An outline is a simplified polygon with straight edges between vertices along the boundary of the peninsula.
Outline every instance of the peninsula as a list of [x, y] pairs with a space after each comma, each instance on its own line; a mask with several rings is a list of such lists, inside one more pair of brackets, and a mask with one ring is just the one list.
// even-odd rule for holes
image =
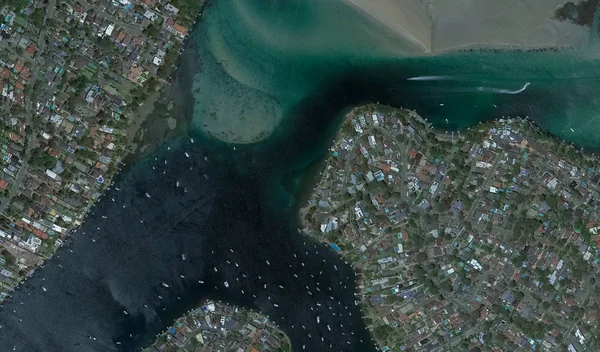
[[157, 340], [151, 347], [144, 349], [145, 352], [192, 351], [198, 352], [223, 351], [248, 352], [257, 352], [265, 350], [277, 352], [291, 352], [291, 345], [289, 339], [278, 327], [265, 316], [258, 313], [223, 303], [207, 300], [198, 308], [191, 311], [183, 317], [176, 320], [174, 324], [161, 334]]
[[597, 203], [600, 180], [598, 160], [540, 131], [529, 120], [522, 118], [505, 118], [478, 124], [463, 132], [436, 131], [413, 111], [372, 104], [356, 108], [348, 114], [331, 148], [321, 179], [300, 214], [304, 233], [325, 244], [356, 268], [365, 323], [382, 351], [424, 350], [439, 351], [502, 351], [523, 349], [580, 351], [597, 349], [599, 341], [593, 332], [598, 325], [600, 254], [600, 214]]

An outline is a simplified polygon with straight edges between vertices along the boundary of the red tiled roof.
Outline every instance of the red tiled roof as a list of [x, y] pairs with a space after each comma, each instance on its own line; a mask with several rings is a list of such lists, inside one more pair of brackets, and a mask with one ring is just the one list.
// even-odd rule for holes
[[119, 43], [125, 38], [126, 34], [125, 32], [120, 32], [116, 39], [114, 40], [118, 43]]
[[25, 50], [26, 53], [32, 55], [36, 52], [37, 48], [37, 46], [35, 44], [31, 43]]
[[389, 165], [382, 163], [379, 167], [383, 172], [388, 173], [391, 171], [391, 167]]
[[1, 181], [0, 179], [0, 188], [4, 190], [6, 190], [8, 185], [8, 182], [7, 181], [2, 179]]
[[187, 34], [187, 29], [184, 27], [176, 23], [174, 23], [173, 26], [174, 30], [181, 34]]
[[39, 237], [43, 239], [47, 239], [48, 237], [49, 236], [45, 233], [37, 229], [35, 229], [33, 233], [38, 237]]
[[16, 72], [20, 72], [23, 68], [24, 67], [24, 63], [23, 62], [19, 60], [16, 64], [14, 68], [14, 69]]
[[20, 77], [26, 80], [29, 78], [30, 71], [29, 70], [27, 67], [25, 67], [21, 70]]

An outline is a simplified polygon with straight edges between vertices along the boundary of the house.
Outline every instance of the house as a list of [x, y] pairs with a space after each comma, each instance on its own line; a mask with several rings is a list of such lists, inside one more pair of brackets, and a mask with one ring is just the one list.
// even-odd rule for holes
[[181, 38], [184, 38], [187, 34], [188, 30], [184, 27], [176, 23], [174, 23], [173, 28]]
[[34, 43], [30, 43], [25, 50], [25, 54], [26, 53], [30, 55], [34, 55], [37, 50], [37, 47]]
[[179, 11], [179, 9], [174, 6], [170, 3], [165, 6], [165, 10], [171, 12], [173, 14], [177, 14]]

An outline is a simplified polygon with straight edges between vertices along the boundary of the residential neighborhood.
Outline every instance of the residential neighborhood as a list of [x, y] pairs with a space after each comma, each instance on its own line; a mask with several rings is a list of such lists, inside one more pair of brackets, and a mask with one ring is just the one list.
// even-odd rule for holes
[[152, 346], [144, 350], [145, 352], [174, 351], [216, 352], [220, 351], [247, 352], [271, 351], [278, 352], [287, 352], [291, 351], [290, 341], [280, 329], [265, 316], [258, 313], [223, 303], [208, 300], [199, 308], [193, 310], [183, 317], [176, 320], [174, 325], [161, 335]]
[[597, 159], [542, 132], [526, 118], [505, 118], [476, 125], [463, 132], [436, 131], [413, 111], [374, 104], [356, 108], [350, 112], [331, 148], [321, 179], [300, 215], [306, 234], [324, 242], [356, 269], [365, 322], [381, 351], [597, 351], [600, 345], [595, 333], [598, 323], [600, 280], [600, 214], [597, 203], [600, 178]]
[[167, 83], [183, 43], [204, 2], [146, 0], [142, 1], [67, 1], [43, 0], [15, 1], [4, 2], [0, 11], [0, 76], [1, 108], [0, 151], [2, 160], [0, 182], [0, 303], [57, 249], [82, 222], [89, 209], [110, 185], [129, 151], [128, 145], [135, 132], [128, 128], [132, 123], [138, 108], [151, 93]]

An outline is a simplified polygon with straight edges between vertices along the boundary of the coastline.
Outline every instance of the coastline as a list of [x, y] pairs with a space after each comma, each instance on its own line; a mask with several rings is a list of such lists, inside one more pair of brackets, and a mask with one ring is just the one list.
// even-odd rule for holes
[[[127, 129], [127, 136], [128, 140], [127, 147], [128, 153], [123, 160], [123, 164], [128, 165], [140, 159], [158, 147], [166, 140], [180, 134], [189, 124], [188, 118], [191, 114], [190, 107], [193, 112], [193, 104], [184, 104], [184, 101], [190, 101], [194, 98], [193, 94], [177, 90], [179, 86], [178, 81], [185, 79], [192, 79], [200, 71], [200, 67], [195, 67], [191, 63], [198, 61], [194, 42], [190, 39], [193, 34], [189, 33], [182, 42], [180, 51], [166, 79], [161, 80], [161, 85], [148, 95], [144, 102], [133, 113], [135, 118]], [[205, 9], [209, 5], [209, 1], [205, 0], [192, 27], [197, 26]], [[170, 126], [166, 118], [174, 119], [175, 126]], [[175, 111], [171, 112], [172, 106], [176, 107]]]
[[[96, 205], [113, 186], [117, 177], [131, 165], [151, 152], [167, 138], [173, 137], [179, 132], [184, 129], [187, 124], [184, 120], [187, 115], [180, 113], [181, 121], [177, 120], [177, 128], [170, 129], [165, 134], [163, 130], [153, 131], [152, 127], [159, 125], [167, 125], [163, 115], [156, 113], [157, 109], [162, 101], [169, 99], [172, 92], [165, 92], [167, 87], [171, 86], [178, 76], [185, 76], [178, 68], [178, 64], [188, 49], [194, 49], [188, 33], [183, 39], [169, 38], [172, 42], [179, 41], [180, 49], [175, 61], [169, 66], [164, 66], [168, 73], [165, 79], [160, 79], [158, 85], [144, 97], [143, 101], [126, 113], [127, 119], [127, 125], [121, 129], [123, 138], [121, 148], [124, 153], [118, 156], [103, 176], [105, 181], [95, 198], [83, 205], [80, 209], [80, 214], [57, 242], [53, 252], [43, 255], [35, 252], [31, 252], [24, 248], [14, 246], [9, 241], [3, 248], [15, 256], [19, 255], [34, 258], [36, 262], [23, 278], [17, 281], [17, 285], [13, 288], [12, 292], [18, 290], [38, 269], [55, 256], [57, 250], [81, 228], [92, 210]], [[197, 20], [193, 23], [195, 27], [209, 1], [205, 0], [196, 16]], [[0, 306], [13, 295], [5, 295], [0, 302]]]
[[[219, 326], [218, 321], [224, 318], [228, 323], [232, 320], [239, 324], [240, 323], [247, 324], [262, 330], [271, 336], [275, 336], [280, 346], [269, 346], [276, 351], [283, 352], [291, 352], [291, 341], [287, 335], [281, 330], [279, 326], [266, 315], [247, 308], [243, 308], [219, 301], [215, 301], [210, 299], [203, 299], [197, 308], [192, 309], [182, 316], [176, 319], [171, 326], [158, 334], [155, 342], [151, 345], [141, 350], [145, 352], [162, 351], [174, 345], [179, 348], [199, 346], [209, 347], [205, 344], [215, 344], [214, 335], [219, 333]], [[226, 329], [223, 333], [222, 340], [226, 339], [228, 335], [236, 331], [227, 332]], [[204, 324], [199, 322], [206, 319], [207, 325], [202, 325]], [[200, 337], [206, 333], [208, 337]], [[187, 336], [195, 336], [191, 339]], [[213, 320], [213, 324], [208, 322]], [[205, 342], [205, 338], [210, 340]], [[248, 325], [242, 325], [243, 328]]]
[[[419, 1], [393, 2], [389, 1], [373, 2], [362, 0], [345, 0], [345, 2], [381, 24], [421, 49], [423, 55], [436, 55], [460, 50], [484, 47], [498, 48], [531, 49], [542, 49], [558, 47], [575, 47], [586, 43], [589, 31], [587, 27], [555, 19], [555, 9], [569, 1], [563, 0], [553, 0], [543, 3], [532, 0], [526, 0], [521, 4], [513, 6], [493, 1], [476, 1], [470, 0], [461, 2], [432, 0], [427, 2]], [[535, 15], [533, 19], [523, 17]]]
[[[317, 217], [323, 221], [323, 209], [319, 210], [321, 200], [325, 200], [330, 203], [343, 203], [334, 193], [328, 191], [336, 181], [334, 169], [339, 169], [340, 165], [337, 155], [341, 140], [350, 141], [356, 133], [349, 122], [354, 119], [358, 120], [358, 115], [368, 115], [375, 112], [384, 114], [388, 120], [390, 116], [395, 116], [404, 123], [415, 127], [414, 135], [424, 141], [430, 137], [439, 144], [446, 145], [448, 149], [455, 144], [459, 145], [479, 139], [490, 130], [505, 124], [519, 126], [517, 130], [525, 136], [534, 149], [545, 149], [570, 163], [591, 168], [595, 167], [600, 160], [594, 153], [586, 153], [576, 147], [541, 129], [534, 121], [527, 117], [504, 118], [500, 117], [480, 122], [468, 128], [461, 130], [462, 134], [457, 135], [454, 142], [446, 135], [413, 110], [370, 103], [355, 107], [345, 116], [336, 134], [332, 147], [324, 158], [319, 174], [324, 176], [315, 179], [314, 188], [306, 194], [304, 204], [299, 204], [298, 213], [299, 232], [332, 249], [352, 266], [356, 273], [356, 285], [362, 290], [366, 290], [372, 283], [372, 273], [365, 256], [360, 256], [358, 246], [348, 247], [349, 238], [346, 232], [349, 226], [348, 219], [342, 220], [342, 224], [337, 231], [341, 233], [341, 237], [335, 236], [335, 241], [330, 239], [331, 234], [323, 233], [323, 224], [320, 232]], [[371, 291], [363, 291], [361, 296], [363, 319], [370, 322], [374, 314], [369, 314], [372, 307], [367, 306]], [[325, 212], [331, 216], [338, 216], [335, 204]], [[380, 347], [385, 345], [385, 341], [375, 338]], [[423, 144], [435, 147], [436, 142], [429, 141]], [[374, 334], [373, 325], [368, 329]]]
[[[400, 3], [394, 3], [390, 0], [386, 0], [376, 3], [366, 0], [344, 0], [344, 2], [365, 14], [421, 49], [425, 53], [431, 53], [433, 33], [432, 31], [433, 27], [430, 16], [425, 8], [416, 0], [411, 0]], [[407, 23], [397, 23], [398, 19], [402, 22]]]

